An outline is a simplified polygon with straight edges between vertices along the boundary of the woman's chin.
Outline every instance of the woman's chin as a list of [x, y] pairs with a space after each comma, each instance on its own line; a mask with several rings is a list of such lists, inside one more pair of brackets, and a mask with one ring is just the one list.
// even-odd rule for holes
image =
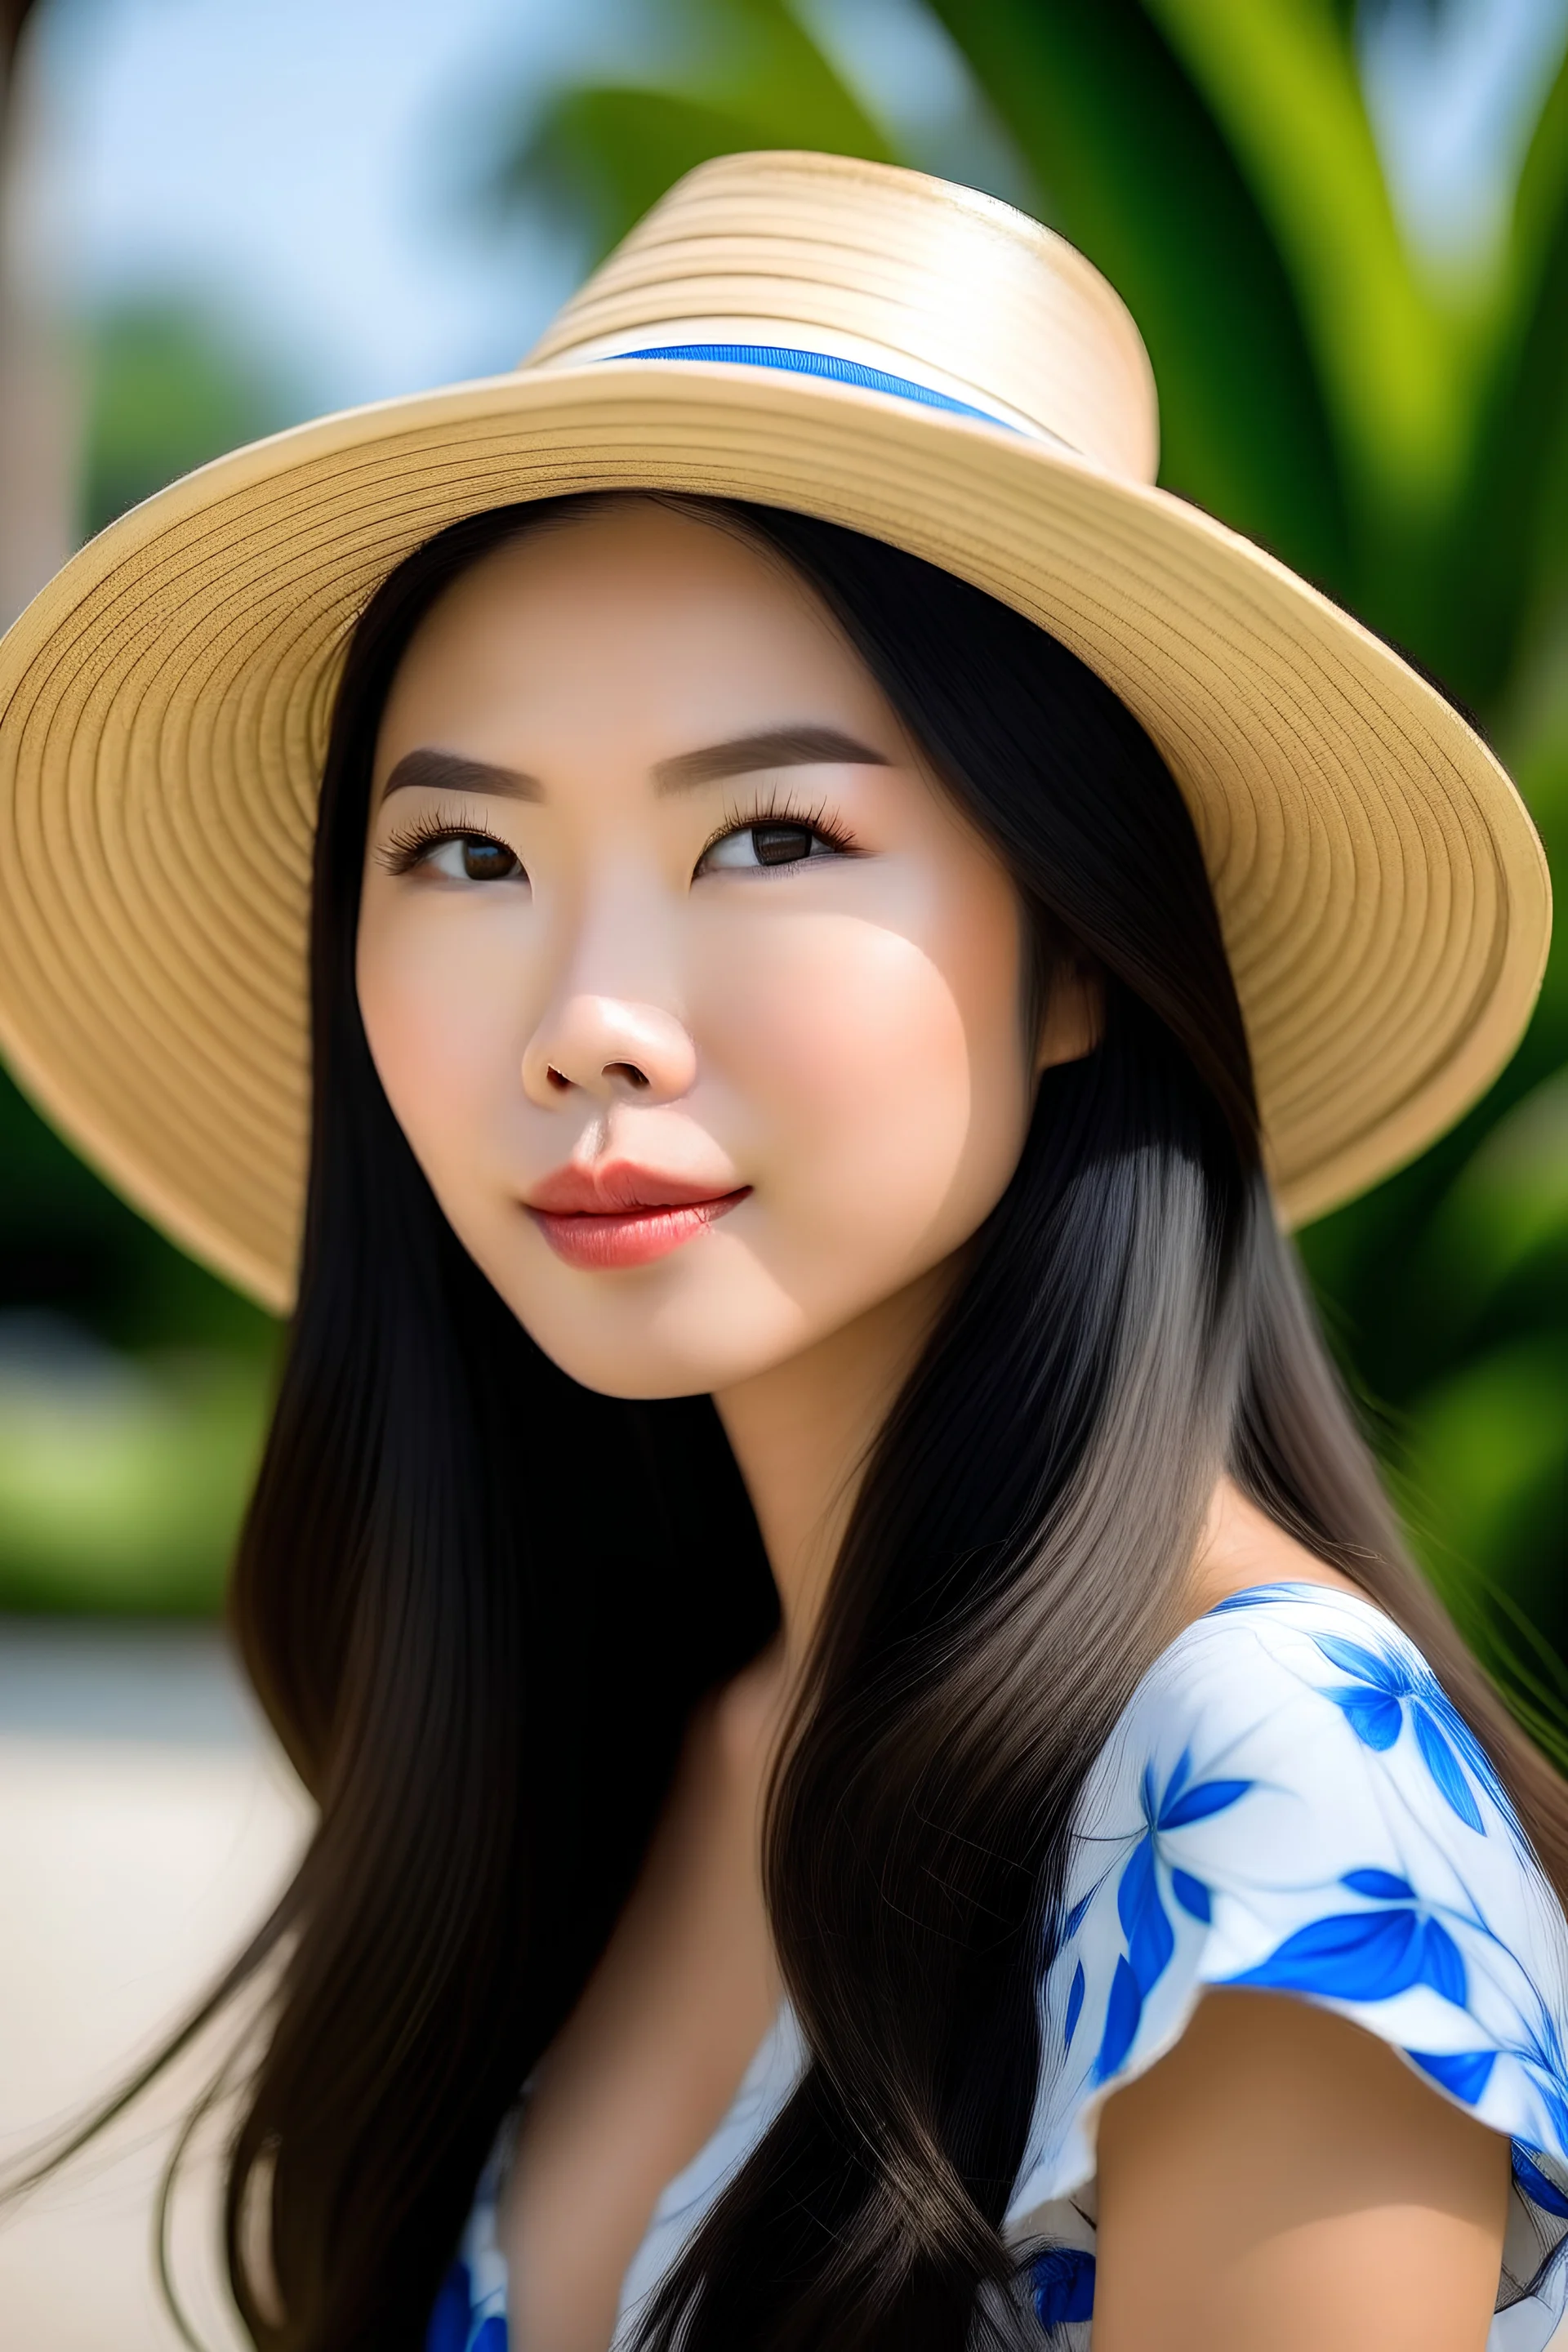
[[776, 1297], [748, 1315], [742, 1286], [737, 1286], [727, 1299], [666, 1297], [654, 1301], [606, 1300], [600, 1314], [539, 1312], [537, 1300], [525, 1310], [511, 1301], [530, 1336], [557, 1367], [579, 1385], [605, 1396], [631, 1402], [715, 1393], [769, 1370], [797, 1354], [814, 1337], [796, 1310], [783, 1312]]

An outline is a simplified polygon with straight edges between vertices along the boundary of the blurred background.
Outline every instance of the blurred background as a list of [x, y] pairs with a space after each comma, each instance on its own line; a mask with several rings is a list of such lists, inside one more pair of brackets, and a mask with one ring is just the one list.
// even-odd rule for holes
[[[1258, 539], [1398, 643], [1473, 711], [1521, 784], [1563, 880], [1568, 844], [1568, 0], [0, 0], [0, 621], [8, 620], [76, 542], [179, 473], [235, 444], [321, 411], [511, 365], [585, 268], [680, 171], [731, 148], [806, 145], [908, 163], [989, 189], [1058, 226], [1109, 274], [1140, 320], [1160, 384], [1166, 484]], [[0, 1867], [18, 1822], [45, 1918], [57, 1879], [83, 1866], [45, 1825], [63, 1785], [153, 1789], [142, 1907], [162, 1918], [127, 1999], [148, 2024], [200, 1970], [290, 1851], [302, 1818], [229, 1676], [215, 1626], [278, 1349], [277, 1328], [124, 1209], [0, 1077]], [[1417, 1165], [1301, 1236], [1309, 1269], [1426, 1564], [1539, 1738], [1568, 1758], [1568, 940], [1563, 940], [1522, 1050], [1485, 1102]], [[0, 2242], [0, 2316], [26, 2310], [35, 2352], [110, 2341], [19, 2280]], [[34, 2031], [71, 1976], [39, 1927], [10, 2010]], [[33, 2116], [112, 2054], [76, 2048], [62, 2020], [57, 2071], [25, 2068]], [[224, 1783], [221, 1759], [234, 1765], [228, 1827], [182, 1833], [180, 1805]], [[0, 2026], [0, 2130], [23, 2117]], [[112, 1920], [77, 1906], [75, 1934], [113, 1944]]]

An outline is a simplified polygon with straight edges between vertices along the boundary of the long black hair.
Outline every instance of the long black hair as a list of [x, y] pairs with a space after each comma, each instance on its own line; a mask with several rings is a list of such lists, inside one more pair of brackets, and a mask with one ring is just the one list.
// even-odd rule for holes
[[[784, 511], [680, 500], [783, 557], [823, 599], [962, 808], [1005, 860], [1028, 915], [1042, 986], [1068, 961], [1096, 974], [1105, 1013], [1096, 1050], [1045, 1076], [1022, 1160], [870, 1458], [766, 1814], [765, 1888], [777, 1957], [807, 2054], [799, 2085], [644, 2316], [649, 2352], [947, 2352], [1010, 2338], [1009, 2263], [999, 2231], [1022, 2156], [1038, 2054], [1036, 2000], [1082, 1777], [1140, 1675], [1179, 1625], [1205, 1505], [1220, 1471], [1414, 1633], [1487, 1746], [1559, 1888], [1568, 1880], [1568, 1808], [1558, 1779], [1511, 1723], [1406, 1558], [1324, 1351], [1264, 1179], [1247, 1037], [1195, 835], [1179, 790], [1150, 739], [1110, 690], [1047, 634], [952, 575], [841, 528]], [[415, 2352], [497, 2126], [585, 1983], [638, 1869], [693, 1703], [761, 1649], [777, 1606], [751, 1509], [710, 1401], [611, 1402], [576, 1387], [529, 1339], [456, 1242], [389, 1109], [370, 1059], [354, 991], [354, 946], [373, 750], [385, 694], [416, 625], [479, 555], [594, 503], [566, 500], [489, 512], [444, 530], [390, 576], [357, 625], [336, 702], [318, 834], [312, 941], [315, 1118], [300, 1293], [275, 1421], [240, 1550], [233, 1617], [253, 1681], [321, 1815], [297, 1880], [225, 1991], [260, 1970], [269, 2001], [228, 2174], [228, 2258], [241, 2314], [269, 2352]]]

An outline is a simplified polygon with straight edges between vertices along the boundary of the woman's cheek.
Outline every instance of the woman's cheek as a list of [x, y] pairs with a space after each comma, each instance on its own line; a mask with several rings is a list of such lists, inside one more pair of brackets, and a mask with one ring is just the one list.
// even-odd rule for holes
[[518, 976], [499, 940], [487, 941], [473, 925], [441, 921], [445, 908], [417, 909], [424, 919], [402, 924], [367, 922], [362, 928], [358, 969], [361, 1010], [374, 1061], [393, 1111], [426, 1173], [440, 1191], [444, 1168], [473, 1169], [481, 1138], [495, 1128], [518, 1085], [523, 1038]]
[[962, 1221], [966, 1196], [984, 1192], [992, 1172], [973, 1165], [986, 1119], [976, 1116], [973, 1054], [964, 1011], [948, 977], [921, 944], [883, 926], [848, 916], [825, 914], [755, 926], [743, 952], [716, 958], [705, 979], [701, 1027], [716, 1069], [746, 1104], [768, 1205], [777, 1215], [776, 1241], [805, 1247], [868, 1249], [879, 1262], [922, 1255], [933, 1241], [951, 1248], [964, 1235], [946, 1231], [954, 1214]]

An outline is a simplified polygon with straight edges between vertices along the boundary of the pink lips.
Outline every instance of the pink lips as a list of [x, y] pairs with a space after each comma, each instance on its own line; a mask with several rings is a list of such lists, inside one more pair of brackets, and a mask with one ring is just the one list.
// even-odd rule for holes
[[536, 1187], [526, 1205], [554, 1252], [569, 1265], [594, 1269], [627, 1268], [655, 1262], [701, 1233], [748, 1196], [750, 1186], [721, 1192], [700, 1183], [668, 1177], [626, 1162], [613, 1162], [589, 1170], [571, 1167], [557, 1171]]

